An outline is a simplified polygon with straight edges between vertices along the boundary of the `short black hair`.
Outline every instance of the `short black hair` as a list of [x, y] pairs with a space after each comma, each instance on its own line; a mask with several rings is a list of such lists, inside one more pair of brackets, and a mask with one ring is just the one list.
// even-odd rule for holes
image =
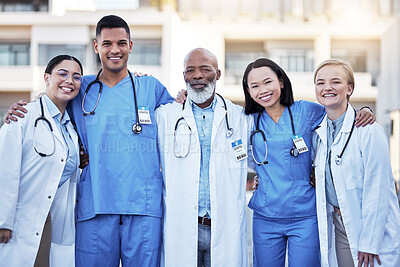
[[81, 63], [76, 57], [69, 55], [58, 55], [51, 59], [47, 65], [46, 70], [45, 68], [45, 73], [51, 74], [55, 67], [63, 61], [66, 60], [71, 60], [76, 62], [79, 66], [81, 71], [81, 75], [83, 75], [83, 68]]
[[294, 99], [293, 94], [291, 83], [287, 75], [283, 69], [277, 64], [273, 61], [269, 59], [265, 58], [260, 58], [252, 62], [248, 65], [244, 73], [242, 81], [242, 85], [245, 97], [245, 114], [249, 114], [256, 113], [262, 110], [264, 108], [254, 101], [250, 95], [248, 91], [249, 87], [248, 86], [248, 77], [250, 70], [262, 67], [267, 67], [271, 69], [276, 75], [279, 81], [283, 82], [283, 88], [281, 88], [280, 104], [289, 107], [294, 103]]
[[128, 25], [127, 22], [120, 17], [115, 15], [108, 15], [103, 17], [102, 17], [97, 24], [96, 29], [96, 38], [100, 36], [103, 28], [124, 28], [126, 31], [128, 35], [128, 36], [130, 40], [130, 30]]

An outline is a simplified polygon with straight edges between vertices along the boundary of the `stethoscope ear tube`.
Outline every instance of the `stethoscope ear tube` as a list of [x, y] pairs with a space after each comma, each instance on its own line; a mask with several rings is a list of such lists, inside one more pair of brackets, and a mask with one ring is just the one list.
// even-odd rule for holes
[[142, 127], [139, 121], [138, 107], [137, 98], [134, 81], [132, 75], [130, 71], [128, 69], [128, 73], [130, 77], [133, 89], [134, 98], [135, 106], [136, 121], [132, 128], [133, 133], [138, 134], [142, 131]]
[[228, 117], [227, 107], [226, 103], [224, 99], [220, 94], [216, 93], [215, 94], [219, 96], [223, 102], [226, 113], [225, 118], [227, 130], [226, 137], [228, 137], [228, 138], [232, 136], [234, 132], [233, 128], [231, 128], [229, 124]]
[[[103, 88], [103, 84], [102, 83], [99, 79], [102, 69], [101, 68], [96, 77], [96, 79], [89, 83], [85, 91], [82, 101], [81, 107], [83, 112], [83, 116], [94, 115], [95, 115], [95, 111], [99, 102]], [[94, 107], [93, 107], [92, 111], [89, 112], [85, 110], [84, 105], [86, 97], [91, 87], [96, 83], [99, 84], [99, 90], [96, 102]], [[132, 132], [136, 134], [138, 134], [142, 131], [142, 127], [139, 121], [137, 98], [134, 81], [131, 72], [127, 70], [132, 84], [134, 97], [135, 107], [136, 122], [135, 123], [132, 127]]]
[[[183, 120], [184, 122], [184, 118], [182, 117], [176, 121], [174, 129], [174, 135], [173, 148], [175, 157], [180, 158], [184, 158], [189, 155], [190, 150], [190, 146], [189, 144], [187, 154], [183, 155], [177, 155], [176, 150], [176, 141], [177, 129], [180, 121]], [[225, 118], [226, 126], [227, 130], [226, 135], [227, 138], [231, 137], [234, 133], [234, 129], [229, 125], [228, 117], [227, 106], [225, 101], [223, 97], [217, 93], [216, 93], [221, 99], [223, 101], [225, 112], [226, 110]], [[189, 143], [191, 145], [191, 137], [192, 131], [189, 125], [188, 124], [188, 128], [190, 132]], [[186, 101], [184, 101], [184, 103], [182, 105], [182, 111], [183, 111], [185, 107]]]
[[[42, 97], [40, 97], [39, 102], [40, 100], [41, 111], [41, 115], [36, 119], [34, 123], [33, 136], [33, 147], [36, 153], [40, 155], [42, 157], [50, 156], [54, 154], [55, 152], [55, 140], [52, 126], [50, 122], [45, 118], [44, 113], [44, 109], [42, 101]], [[36, 130], [38, 123], [40, 120], [44, 121], [48, 126], [51, 132], [53, 144], [53, 149], [52, 153], [48, 154], [43, 153], [38, 151], [36, 147]]]
[[[351, 137], [354, 130], [355, 124], [355, 120], [354, 120], [348, 137], [344, 146], [340, 154], [341, 155], [336, 155], [335, 161], [336, 165], [341, 165], [342, 163], [342, 157], [346, 149]], [[314, 154], [313, 162], [312, 165], [314, 168], [316, 167], [315, 162], [316, 157], [319, 146], [319, 144], [321, 141], [318, 135], [317, 139], [317, 143], [316, 148]], [[353, 108], [355, 115], [356, 113], [356, 112]]]
[[[256, 130], [251, 133], [250, 138], [250, 145], [253, 159], [255, 163], [259, 166], [266, 164], [268, 164], [267, 157], [268, 153], [267, 152], [267, 144], [265, 135], [263, 131], [259, 129], [259, 125], [260, 117], [263, 111], [264, 110], [260, 110], [260, 112], [258, 113], [256, 125]], [[258, 133], [261, 133], [264, 143], [265, 147], [265, 156], [263, 161], [262, 162], [258, 162], [256, 159], [255, 154], [254, 156], [253, 141], [254, 135]]]
[[[103, 84], [100, 82], [99, 77], [102, 70], [101, 68], [95, 80], [89, 83], [85, 91], [82, 101], [82, 106], [83, 116], [92, 115], [96, 114], [95, 113], [95, 109], [96, 109], [99, 102], [100, 97], [103, 89]], [[99, 83], [99, 90], [96, 102], [94, 107], [92, 111], [88, 112], [85, 110], [84, 105], [87, 94], [92, 86], [97, 83], [98, 85]]]
[[[351, 137], [354, 130], [355, 125], [355, 121], [354, 119], [351, 130], [350, 129], [350, 133], [346, 141], [345, 146], [344, 146], [342, 151], [340, 155], [337, 155], [335, 161], [336, 165], [341, 165], [342, 161], [342, 157], [346, 149]], [[353, 109], [355, 114], [356, 116], [356, 112], [355, 109]]]

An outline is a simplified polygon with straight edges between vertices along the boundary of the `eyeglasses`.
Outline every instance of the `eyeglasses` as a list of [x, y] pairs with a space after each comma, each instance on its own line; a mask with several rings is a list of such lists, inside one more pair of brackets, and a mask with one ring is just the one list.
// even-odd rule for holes
[[[61, 70], [56, 71], [56, 72], [59, 78], [64, 81], [68, 80], [70, 76], [70, 73], [68, 71], [62, 70]], [[74, 73], [72, 76], [73, 81], [75, 82], [82, 83], [83, 79], [82, 75], [78, 74], [79, 73]]]

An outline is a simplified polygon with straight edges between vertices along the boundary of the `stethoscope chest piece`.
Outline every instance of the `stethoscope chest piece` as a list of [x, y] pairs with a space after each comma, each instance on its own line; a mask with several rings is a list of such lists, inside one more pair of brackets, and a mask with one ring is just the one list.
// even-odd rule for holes
[[338, 156], [340, 155], [336, 155], [336, 157], [335, 161], [336, 165], [341, 165], [342, 163], [342, 158]]
[[297, 148], [293, 147], [290, 151], [290, 155], [294, 157], [298, 157], [299, 156], [299, 152]]
[[233, 128], [229, 128], [227, 131], [226, 135], [228, 138], [232, 136], [234, 132]]
[[96, 113], [93, 111], [89, 112], [85, 112], [84, 111], [83, 116], [87, 117], [86, 116], [90, 115], [94, 115]]
[[135, 123], [132, 127], [132, 129], [133, 133], [138, 134], [142, 131], [142, 127], [139, 123]]

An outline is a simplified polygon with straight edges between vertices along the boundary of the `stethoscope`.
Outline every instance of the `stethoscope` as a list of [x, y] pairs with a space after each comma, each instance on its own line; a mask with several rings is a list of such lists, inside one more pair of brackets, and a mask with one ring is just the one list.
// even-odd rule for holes
[[[251, 133], [250, 138], [250, 145], [253, 159], [258, 166], [265, 165], [263, 164], [268, 164], [267, 157], [268, 153], [267, 152], [267, 143], [265, 135], [263, 131], [259, 129], [259, 123], [261, 115], [264, 110], [262, 110], [258, 113], [256, 125], [256, 130]], [[265, 147], [265, 156], [263, 160], [264, 161], [258, 162], [254, 154], [253, 144], [253, 140], [254, 136], [258, 133], [260, 133], [263, 139]], [[300, 154], [293, 141], [293, 145], [290, 151], [290, 155], [296, 158]], [[292, 130], [293, 136], [295, 136], [295, 130], [292, 113], [291, 112], [290, 107], [288, 107], [288, 109], [290, 117]]]
[[[33, 145], [35, 152], [39, 154], [42, 157], [50, 156], [54, 154], [55, 152], [55, 140], [52, 126], [50, 122], [45, 118], [44, 114], [44, 110], [42, 101], [42, 97], [40, 97], [39, 102], [40, 100], [41, 114], [34, 122], [33, 139]], [[35, 131], [36, 133], [37, 124], [40, 122], [38, 121], [42, 121], [47, 124], [50, 130], [52, 135], [53, 145], [53, 149], [52, 153], [48, 154], [43, 153], [38, 151], [36, 147], [36, 138]]]
[[[94, 115], [103, 89], [103, 85], [99, 78], [102, 71], [102, 69], [101, 68], [96, 77], [96, 79], [89, 83], [85, 91], [82, 101], [82, 106], [83, 116]], [[96, 102], [94, 107], [92, 111], [88, 112], [84, 109], [84, 105], [87, 94], [89, 91], [92, 85], [95, 85], [93, 84], [98, 84], [99, 86], [99, 90]], [[132, 128], [133, 133], [138, 134], [142, 131], [142, 127], [140, 123], [139, 122], [138, 107], [137, 102], [137, 98], [136, 94], [134, 81], [132, 75], [128, 69], [128, 74], [129, 74], [133, 89], [134, 98], [135, 106], [136, 121]]]
[[[192, 131], [190, 127], [186, 122], [186, 124], [189, 130], [189, 143], [187, 152], [183, 155], [177, 155], [176, 150], [176, 139], [178, 126], [182, 124], [178, 124], [181, 120], [185, 121], [183, 116], [176, 121], [176, 123], [174, 129], [174, 133], [173, 148], [175, 157], [180, 158], [185, 158], [190, 152], [190, 148]], [[226, 127], [227, 128], [226, 137], [228, 138], [232, 136], [234, 132], [233, 127], [232, 129], [229, 125], [228, 116], [227, 107], [226, 103], [224, 99], [220, 94], [216, 93], [221, 99], [223, 102], [225, 111], [226, 111], [225, 117]], [[186, 101], [185, 101], [182, 106], [182, 112], [184, 109], [185, 105]]]
[[[336, 155], [335, 161], [336, 165], [341, 165], [342, 163], [342, 157], [347, 147], [353, 132], [355, 125], [355, 120], [354, 120], [348, 137], [344, 146], [340, 154], [338, 155]], [[318, 140], [316, 145], [316, 149], [315, 149], [313, 161], [312, 166], [314, 168], [316, 167], [315, 162], [315, 160], [321, 139], [317, 135]], [[353, 109], [355, 114], [357, 114], [356, 113], [355, 109]]]

